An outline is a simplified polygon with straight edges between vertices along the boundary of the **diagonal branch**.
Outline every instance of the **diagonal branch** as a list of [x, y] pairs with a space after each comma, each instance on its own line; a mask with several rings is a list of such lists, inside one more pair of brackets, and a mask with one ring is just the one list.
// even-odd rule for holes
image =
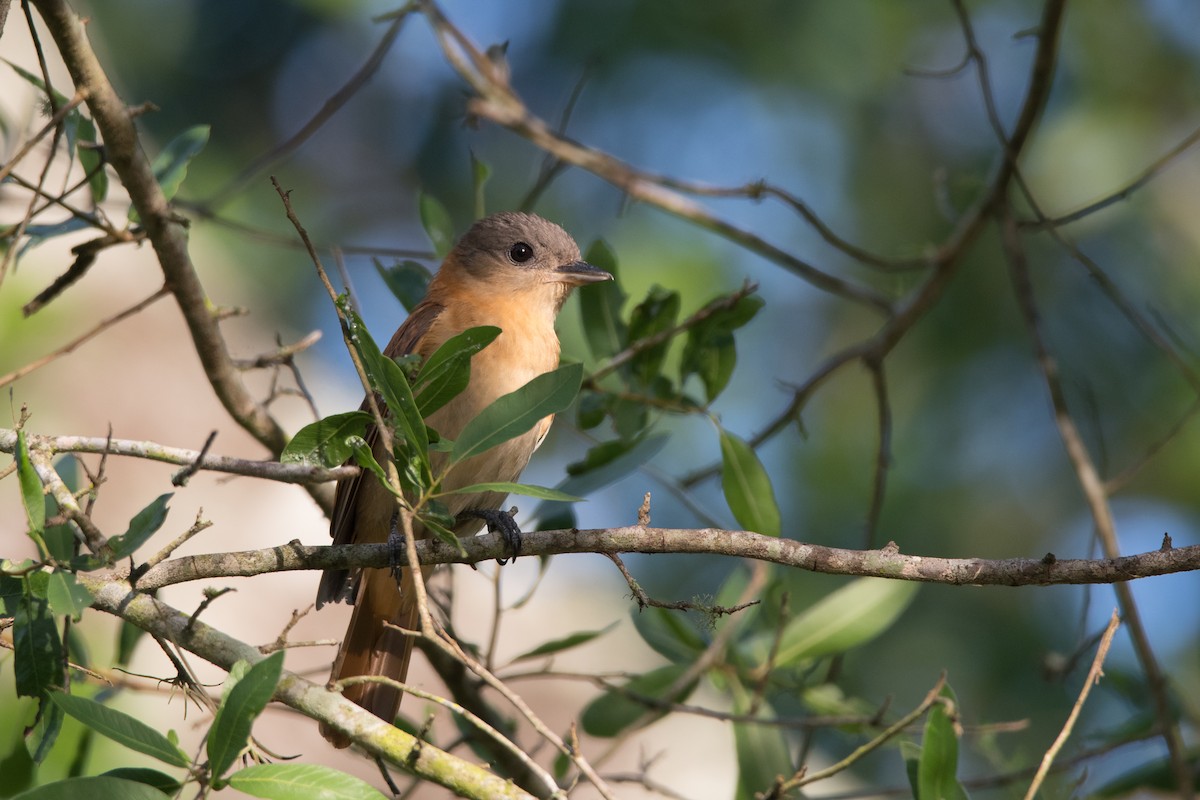
[[[287, 443], [288, 435], [268, 410], [251, 395], [234, 363], [189, 254], [185, 224], [173, 214], [140, 143], [132, 113], [112, 87], [89, 42], [84, 23], [63, 0], [33, 0], [56, 43], [78, 91], [85, 93], [87, 105], [104, 141], [107, 159], [118, 175], [142, 221], [162, 269], [168, 290], [175, 296], [207, 378], [220, 401], [233, 419], [276, 456]], [[309, 491], [325, 510], [331, 506], [330, 492], [313, 486]]]
[[[343, 697], [292, 673], [285, 672], [275, 692], [276, 700], [312, 718], [321, 720], [354, 739], [368, 752], [404, 768], [416, 776], [442, 785], [460, 796], [488, 800], [492, 798], [532, 798], [525, 791], [482, 767], [463, 760], [411, 735], [376, 717]], [[147, 595], [133, 592], [127, 583], [99, 579], [81, 573], [77, 578], [95, 595], [94, 607], [119, 617], [228, 671], [240, 660], [256, 663], [264, 657], [260, 651]]]

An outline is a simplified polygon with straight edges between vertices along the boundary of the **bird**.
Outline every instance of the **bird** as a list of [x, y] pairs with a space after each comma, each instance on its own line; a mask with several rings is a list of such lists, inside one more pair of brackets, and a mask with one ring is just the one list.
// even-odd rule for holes
[[[424, 295], [395, 333], [382, 353], [391, 358], [414, 354], [425, 360], [450, 337], [476, 326], [492, 325], [502, 330], [495, 340], [472, 357], [470, 380], [465, 390], [426, 418], [426, 424], [444, 438], [454, 440], [470, 420], [493, 401], [559, 366], [560, 346], [555, 329], [556, 317], [574, 287], [614, 279], [610, 273], [583, 261], [577, 242], [560, 226], [537, 215], [520, 212], [502, 212], [477, 220], [446, 255]], [[348, 599], [355, 607], [331, 671], [330, 682], [354, 676], [380, 675], [404, 682], [411, 656], [414, 638], [399, 633], [386, 623], [410, 630], [419, 627], [412, 569], [403, 567], [398, 580], [389, 569], [325, 570], [318, 589], [316, 606]], [[371, 474], [360, 474], [339, 480], [329, 528], [335, 545], [385, 542], [395, 526], [397, 500]], [[553, 417], [545, 417], [528, 432], [453, 466], [440, 484], [444, 492], [481, 482], [515, 481], [547, 434]], [[476, 534], [484, 524], [500, 523], [514, 550], [519, 546], [519, 531], [500, 508], [507, 495], [500, 492], [446, 495], [443, 499], [456, 520], [454, 532], [460, 538]], [[358, 683], [345, 688], [344, 696], [389, 723], [395, 720], [402, 694], [396, 687], [381, 683]], [[320, 733], [338, 749], [350, 745], [349, 737], [323, 723]], [[388, 456], [373, 425], [365, 436], [380, 464]], [[430, 458], [436, 476], [445, 456], [435, 451]], [[414, 519], [413, 535], [420, 540], [430, 534]]]

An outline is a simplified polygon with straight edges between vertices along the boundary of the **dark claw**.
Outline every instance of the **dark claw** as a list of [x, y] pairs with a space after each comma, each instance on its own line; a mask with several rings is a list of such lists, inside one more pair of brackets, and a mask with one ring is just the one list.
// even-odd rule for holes
[[[483, 520], [489, 532], [494, 533], [499, 532], [512, 555], [513, 560], [519, 555], [522, 542], [522, 532], [514, 519], [519, 509], [515, 506], [507, 511], [496, 509], [470, 509], [462, 512], [463, 515], [475, 517]], [[508, 563], [508, 558], [498, 558], [497, 562], [501, 565]]]
[[387, 542], [389, 549], [389, 558], [391, 574], [398, 582], [402, 576], [401, 556], [405, 551], [405, 542], [403, 534], [398, 530], [399, 515], [397, 510], [392, 516]]

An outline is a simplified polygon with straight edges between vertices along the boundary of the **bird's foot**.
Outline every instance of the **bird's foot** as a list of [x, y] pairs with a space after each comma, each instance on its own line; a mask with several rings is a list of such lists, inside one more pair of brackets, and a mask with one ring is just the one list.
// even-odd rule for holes
[[[500, 533], [514, 560], [519, 554], [521, 548], [522, 536], [521, 530], [515, 520], [515, 516], [518, 512], [518, 508], [514, 506], [507, 511], [496, 509], [470, 509], [463, 511], [460, 515], [475, 517], [484, 521], [489, 533]], [[508, 558], [498, 558], [497, 562], [502, 565], [508, 563]]]
[[399, 529], [399, 514], [396, 510], [392, 515], [387, 541], [389, 556], [389, 562], [391, 574], [398, 582], [401, 578], [403, 566], [400, 559], [406, 550], [404, 535]]

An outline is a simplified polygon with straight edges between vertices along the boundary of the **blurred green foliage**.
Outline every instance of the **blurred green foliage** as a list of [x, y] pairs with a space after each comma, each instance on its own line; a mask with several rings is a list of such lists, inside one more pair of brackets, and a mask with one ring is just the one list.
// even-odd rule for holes
[[[1000, 151], [985, 116], [975, 71], [963, 68], [962, 34], [951, 3], [853, 2], [539, 2], [447, 3], [447, 14], [483, 45], [507, 41], [512, 84], [538, 115], [556, 121], [576, 83], [584, 82], [567, 134], [653, 172], [733, 186], [764, 178], [803, 198], [841, 237], [885, 256], [919, 256], [944, 238], [981, 188]], [[287, 245], [289, 229], [263, 173], [231, 195], [222, 193], [250, 162], [297, 131], [363, 62], [383, 31], [369, 19], [391, 7], [370, 2], [80, 2], [115, 84], [130, 103], [152, 101], [159, 109], [138, 120], [157, 149], [194, 125], [211, 125], [211, 137], [178, 196], [197, 233], [223, 247], [257, 296], [229, 298], [292, 329], [334, 326], [305, 262]], [[875, 545], [891, 539], [906, 553], [988, 558], [1095, 555], [1090, 523], [1056, 430], [994, 231], [974, 243], [952, 285], [886, 361], [893, 427], [887, 489]], [[488, 165], [487, 210], [517, 206], [533, 184], [544, 155], [505, 131], [466, 124], [463, 91], [419, 22], [410, 22], [376, 76], [298, 152], [269, 167], [290, 190], [316, 240], [343, 247], [370, 327], [389, 331], [404, 312], [383, 288], [388, 268], [408, 248], [430, 266], [417, 198], [439, 196], [458, 232], [476, 215], [477, 164]], [[676, 389], [700, 398], [714, 374], [730, 384], [710, 410], [744, 440], [787, 405], [790, 393], [827, 355], [874, 332], [878, 317], [815, 289], [726, 241], [644, 206], [627, 206], [618, 190], [572, 168], [554, 181], [535, 207], [587, 242], [603, 238], [620, 258], [622, 319], [662, 328], [748, 278], [760, 283], [764, 309], [737, 331], [737, 370], [691, 369]], [[1099, 631], [1114, 602], [1110, 588], [974, 589], [926, 586], [900, 622], [837, 662], [839, 685], [848, 696], [910, 708], [947, 668], [969, 725], [1030, 718], [1029, 728], [1011, 737], [970, 734], [959, 777], [1026, 765], [1038, 758], [1071, 707], [1081, 675], [1045, 669]], [[1065, 214], [1122, 188], [1200, 124], [1200, 11], [1189, 2], [1097, 0], [1069, 8], [1051, 98], [1023, 162], [1023, 176], [1047, 216]], [[1066, 247], [1032, 233], [1027, 239], [1040, 309], [1077, 418], [1105, 476], [1120, 474], [1168, 435], [1196, 397], [1180, 370], [1138, 332]], [[1198, 344], [1200, 167], [1191, 152], [1131, 196], [1062, 229], [1067, 238], [1104, 270], [1130, 305], [1148, 316], [1194, 368]], [[869, 376], [854, 367], [817, 392], [797, 424], [757, 451], [778, 497], [781, 535], [827, 545], [862, 548], [879, 430]], [[1181, 545], [1198, 541], [1195, 478], [1200, 444], [1195, 424], [1184, 427], [1116, 497], [1117, 524], [1126, 553], [1155, 549], [1165, 530]], [[1186, 575], [1141, 582], [1134, 588], [1176, 697], [1200, 697], [1200, 581]], [[1025, 0], [980, 0], [968, 8], [988, 64], [1002, 124], [1010, 127], [1025, 89], [1040, 4]], [[831, 247], [779, 202], [711, 199], [714, 211], [833, 273], [863, 281], [898, 299], [914, 287], [913, 274], [875, 272]], [[707, 420], [663, 414], [631, 420], [615, 410], [616, 433], [632, 441], [649, 421], [675, 435], [651, 462], [675, 477], [721, 457]], [[641, 579], [654, 596], [675, 597], [715, 591], [734, 568], [718, 558], [656, 557]], [[1087, 709], [1081, 745], [1096, 745], [1130, 716], [1130, 699], [1103, 682]], [[846, 583], [841, 580], [782, 570], [762, 613], [771, 615], [784, 591], [801, 612]], [[637, 474], [580, 512], [580, 526], [615, 524], [604, 508], [634, 508], [654, 479]], [[601, 361], [615, 350], [569, 309], [561, 324], [567, 355]], [[1089, 788], [1161, 755], [1157, 745], [1118, 752], [1091, 766]], [[644, 391], [688, 356], [680, 344], [642, 359], [630, 378]], [[903, 786], [905, 765], [894, 753], [870, 757], [857, 771], [867, 781]], [[685, 527], [703, 523], [694, 510], [658, 492], [654, 524]], [[702, 512], [733, 527], [713, 476], [694, 494]], [[856, 738], [835, 729], [815, 733], [810, 746], [836, 753]], [[1117, 644], [1111, 669], [1142, 681], [1128, 646]], [[813, 708], [800, 694], [773, 699], [781, 716]], [[327, 335], [317, 356], [335, 360], [337, 336]], [[556, 455], [565, 462], [583, 455], [561, 440]], [[263, 240], [228, 223], [277, 236]]]

